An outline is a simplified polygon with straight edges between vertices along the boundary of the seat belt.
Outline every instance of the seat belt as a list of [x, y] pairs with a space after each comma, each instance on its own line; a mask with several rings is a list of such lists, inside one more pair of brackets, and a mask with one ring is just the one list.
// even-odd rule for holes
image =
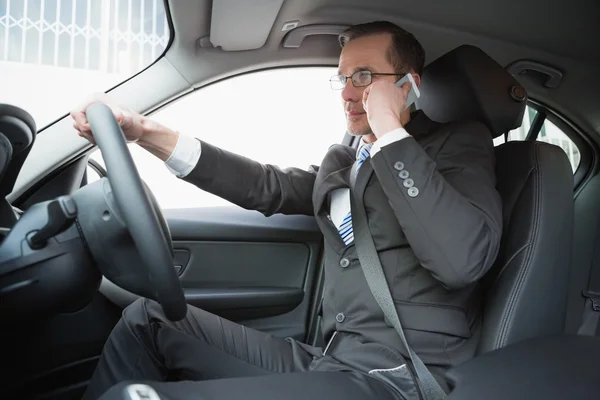
[[352, 168], [351, 183], [352, 188], [351, 205], [351, 211], [355, 246], [362, 269], [369, 287], [378, 304], [386, 317], [396, 330], [411, 359], [417, 378], [415, 383], [421, 393], [423, 400], [438, 400], [446, 398], [446, 394], [434, 377], [417, 354], [412, 350], [407, 341], [385, 277], [373, 239], [368, 226], [366, 213], [362, 196], [355, 194], [354, 190], [356, 162]]
[[600, 253], [600, 246], [597, 246], [594, 254], [592, 265], [591, 264], [587, 290], [584, 290], [583, 295], [586, 299], [581, 325], [577, 333], [580, 335], [593, 336], [600, 335]]

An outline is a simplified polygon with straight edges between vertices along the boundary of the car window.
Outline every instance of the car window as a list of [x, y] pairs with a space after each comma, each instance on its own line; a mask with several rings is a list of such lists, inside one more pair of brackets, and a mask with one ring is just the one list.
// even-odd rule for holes
[[[151, 117], [155, 120], [183, 134], [197, 137], [213, 145], [260, 162], [276, 165], [282, 168], [293, 167], [306, 169], [313, 165], [319, 165], [331, 145], [342, 141], [346, 130], [346, 126], [340, 92], [331, 90], [328, 79], [337, 72], [335, 68], [291, 68], [258, 72], [231, 78], [201, 89], [167, 106]], [[161, 161], [135, 144], [130, 144], [131, 153], [142, 178], [150, 187], [162, 208], [184, 208], [225, 206], [232, 205], [225, 200], [205, 192], [173, 175]], [[100, 152], [96, 151], [90, 156], [104, 166]]]
[[581, 159], [580, 153], [578, 148], [572, 140], [560, 129], [553, 123], [546, 118], [537, 136], [536, 140], [541, 141], [559, 146], [564, 150], [568, 157], [574, 172], [576, 171]]
[[[535, 137], [537, 141], [541, 141], [559, 146], [565, 151], [572, 167], [573, 172], [575, 172], [581, 160], [580, 151], [574, 142], [559, 128], [553, 123], [545, 117], [541, 128], [536, 132], [531, 132], [532, 123], [538, 112], [534, 107], [527, 106], [521, 126], [518, 128], [510, 131], [507, 136], [509, 141], [518, 140], [525, 140], [529, 137]], [[496, 146], [505, 143], [505, 137], [501, 136], [493, 140]]]
[[2, 0], [0, 6], [0, 103], [6, 103], [21, 107], [31, 113], [39, 130], [74, 106], [73, 101], [88, 93], [105, 91], [140, 71], [160, 57], [169, 43], [170, 31], [163, 0], [139, 0], [135, 1], [111, 0], [100, 1], [50, 0]]

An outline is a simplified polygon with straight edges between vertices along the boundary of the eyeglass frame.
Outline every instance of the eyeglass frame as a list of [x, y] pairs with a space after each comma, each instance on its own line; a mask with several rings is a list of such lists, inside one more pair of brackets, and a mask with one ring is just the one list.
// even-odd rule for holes
[[[349, 78], [352, 83], [354, 87], [366, 87], [372, 84], [372, 80], [373, 76], [402, 76], [406, 73], [374, 73], [368, 70], [358, 70], [353, 73], [349, 76], [348, 75], [340, 74], [335, 75], [330, 78], [330, 85], [333, 90], [343, 90], [346, 86]], [[356, 85], [354, 81], [353, 76], [360, 73], [364, 73], [367, 72], [371, 77], [370, 82], [365, 85]], [[346, 81], [341, 88], [338, 89], [333, 87], [333, 79], [341, 77], [343, 76]], [[338, 81], [341, 83], [341, 80]]]

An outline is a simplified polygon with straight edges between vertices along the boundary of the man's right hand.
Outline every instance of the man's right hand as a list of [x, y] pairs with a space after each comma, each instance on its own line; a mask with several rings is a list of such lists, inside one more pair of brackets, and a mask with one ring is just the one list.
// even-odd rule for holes
[[100, 93], [92, 96], [75, 108], [70, 114], [74, 121], [73, 126], [78, 131], [78, 135], [85, 138], [93, 144], [96, 144], [86, 115], [86, 111], [89, 106], [95, 103], [102, 103], [106, 105], [111, 109], [116, 120], [121, 127], [125, 137], [128, 142], [137, 142], [142, 136], [144, 131], [143, 126], [143, 117], [139, 114], [125, 107], [114, 104], [106, 94]]

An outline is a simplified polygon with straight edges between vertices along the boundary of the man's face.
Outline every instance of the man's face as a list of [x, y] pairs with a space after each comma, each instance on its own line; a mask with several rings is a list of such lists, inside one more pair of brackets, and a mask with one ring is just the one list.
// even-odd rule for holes
[[[358, 38], [352, 40], [343, 47], [340, 57], [339, 64], [338, 73], [350, 77], [354, 72], [362, 70], [367, 70], [373, 73], [392, 73], [396, 72], [393, 65], [388, 61], [386, 56], [388, 49], [391, 44], [391, 36], [388, 34], [378, 34]], [[354, 87], [350, 78], [348, 78], [345, 88], [341, 92], [347, 123], [348, 132], [352, 135], [358, 136], [371, 134], [372, 132], [368, 122], [367, 117], [362, 104], [363, 93], [366, 87]], [[373, 81], [380, 79], [385, 79], [395, 81], [399, 79], [399, 76], [373, 76]]]

